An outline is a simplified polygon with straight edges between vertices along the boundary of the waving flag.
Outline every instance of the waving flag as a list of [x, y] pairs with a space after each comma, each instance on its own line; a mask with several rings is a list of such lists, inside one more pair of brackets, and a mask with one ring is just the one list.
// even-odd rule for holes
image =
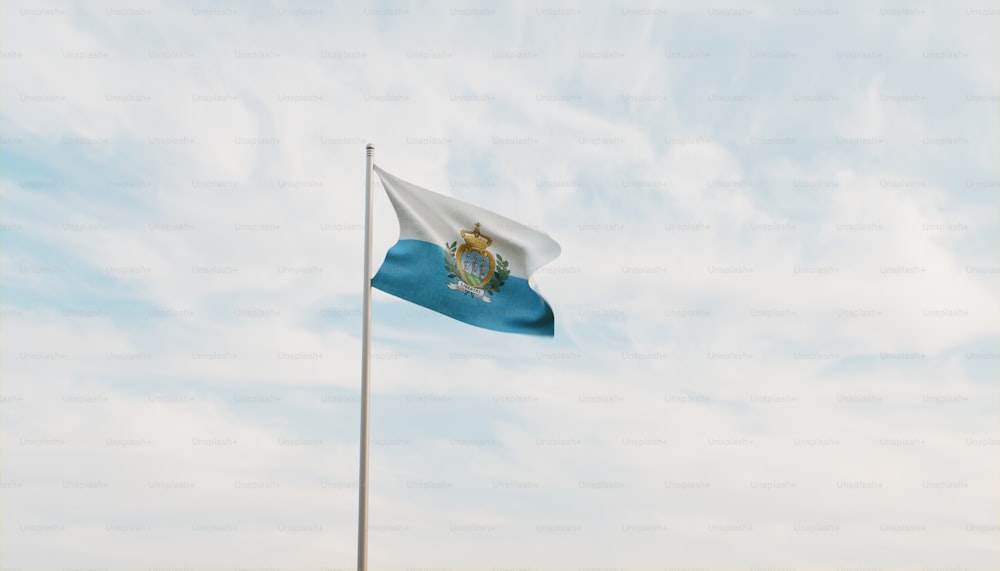
[[374, 166], [398, 216], [400, 227], [399, 241], [387, 252], [385, 261], [371, 282], [372, 286], [385, 292], [473, 325], [499, 331], [554, 336], [554, 315], [548, 303], [529, 286], [529, 277], [540, 267], [555, 259], [560, 253], [560, 246], [547, 235], [485, 209], [432, 192], [402, 180]]

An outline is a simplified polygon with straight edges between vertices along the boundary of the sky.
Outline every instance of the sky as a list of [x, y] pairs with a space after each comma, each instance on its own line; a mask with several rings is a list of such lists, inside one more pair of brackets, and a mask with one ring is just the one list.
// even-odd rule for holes
[[[1000, 88], [996, 2], [682, 2], [609, 4], [541, 2], [36, 2], [10, 0], [0, 13], [0, 570], [353, 570], [356, 556], [365, 144], [375, 144], [375, 163], [407, 181], [500, 213], [553, 236], [563, 253], [532, 278], [555, 312], [556, 336], [548, 339], [481, 330], [373, 291], [369, 568], [376, 570], [983, 570], [1000, 564], [998, 285], [1000, 281]], [[398, 236], [396, 214], [376, 181], [372, 255], [375, 269]]]

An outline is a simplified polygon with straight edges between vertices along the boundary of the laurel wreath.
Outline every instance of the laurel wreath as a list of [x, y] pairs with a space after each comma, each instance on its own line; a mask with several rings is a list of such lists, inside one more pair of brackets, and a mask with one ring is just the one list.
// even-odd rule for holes
[[[502, 288], [510, 274], [508, 261], [504, 259], [500, 254], [495, 254], [496, 263], [493, 275], [488, 283], [482, 287], [486, 294], [491, 296]], [[450, 243], [446, 243], [445, 260], [445, 268], [449, 273], [448, 278], [457, 278], [460, 274], [457, 262], [457, 241]], [[468, 295], [473, 295], [469, 292], [464, 292]]]

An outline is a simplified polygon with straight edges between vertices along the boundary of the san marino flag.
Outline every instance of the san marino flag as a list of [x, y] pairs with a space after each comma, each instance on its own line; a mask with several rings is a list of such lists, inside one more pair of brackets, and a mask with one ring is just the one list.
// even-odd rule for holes
[[554, 315], [548, 303], [529, 286], [529, 278], [537, 269], [555, 259], [560, 253], [560, 246], [547, 235], [485, 209], [432, 192], [402, 180], [375, 166], [374, 170], [378, 174], [398, 216], [400, 227], [400, 239], [388, 252], [384, 262], [372, 281], [372, 286], [390, 294], [476, 326], [499, 331], [554, 336]]

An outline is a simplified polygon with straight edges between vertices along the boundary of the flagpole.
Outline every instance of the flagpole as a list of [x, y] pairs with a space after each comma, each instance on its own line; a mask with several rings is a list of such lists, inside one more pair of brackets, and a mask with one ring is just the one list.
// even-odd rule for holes
[[371, 322], [371, 280], [372, 200], [374, 145], [369, 143], [366, 147], [367, 164], [366, 175], [364, 256], [364, 278], [362, 324], [362, 361], [361, 374], [362, 380], [359, 478], [359, 491], [357, 571], [367, 571], [367, 542], [368, 520], [367, 516], [368, 482], [369, 411]]

